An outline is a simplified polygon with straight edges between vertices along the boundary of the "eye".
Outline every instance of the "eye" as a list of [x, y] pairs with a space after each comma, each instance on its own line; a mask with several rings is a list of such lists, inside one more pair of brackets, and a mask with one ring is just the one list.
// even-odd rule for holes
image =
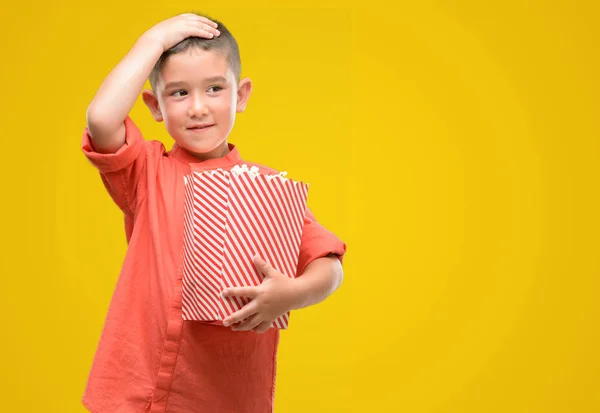
[[186, 93], [185, 92], [184, 90], [178, 90], [176, 91], [172, 93], [171, 92], [171, 96], [175, 95], [177, 93], [182, 92]]
[[219, 89], [220, 90], [224, 89], [223, 88], [219, 86], [214, 85], [216, 86], [211, 86], [209, 89], [209, 90], [215, 88]]

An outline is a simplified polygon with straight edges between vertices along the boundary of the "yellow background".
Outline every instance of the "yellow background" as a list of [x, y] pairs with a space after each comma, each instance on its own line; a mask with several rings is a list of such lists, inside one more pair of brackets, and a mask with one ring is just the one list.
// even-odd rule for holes
[[[252, 78], [255, 86], [246, 112], [240, 114], [230, 138], [246, 159], [272, 166], [311, 183], [309, 204], [320, 221], [348, 244], [344, 284], [323, 303], [292, 313], [290, 329], [281, 334], [275, 412], [600, 412], [599, 197], [599, 11], [595, 1], [403, 1], [393, 8], [382, 2], [354, 3], [324, 0], [289, 3], [233, 1], [217, 8], [218, 3], [138, 1], [83, 3], [13, 2], [4, 6], [1, 14], [2, 212], [2, 299], [0, 303], [2, 371], [0, 382], [2, 412], [85, 412], [80, 400], [126, 247], [122, 216], [80, 149], [86, 108], [103, 80], [145, 30], [167, 17], [193, 10], [204, 11], [223, 21], [238, 39], [242, 56], [242, 75]], [[131, 114], [148, 139], [160, 139], [170, 149], [172, 140], [139, 98]]]

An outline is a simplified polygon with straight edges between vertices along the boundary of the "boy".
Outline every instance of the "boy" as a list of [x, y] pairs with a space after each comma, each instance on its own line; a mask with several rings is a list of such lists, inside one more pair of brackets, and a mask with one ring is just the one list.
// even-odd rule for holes
[[[159, 23], [144, 33], [131, 50], [107, 77], [87, 109], [82, 148], [86, 156], [99, 171], [103, 182], [111, 197], [124, 213], [128, 250], [111, 303], [82, 401], [92, 413], [168, 412], [173, 413], [265, 413], [273, 410], [276, 363], [279, 329], [269, 327], [273, 320], [286, 312], [318, 303], [338, 288], [343, 278], [341, 263], [347, 246], [317, 222], [307, 207], [296, 277], [288, 277], [257, 257], [254, 264], [265, 277], [260, 286], [227, 289], [222, 295], [250, 297], [250, 303], [221, 322], [183, 321], [181, 308], [184, 216], [184, 176], [193, 172], [220, 168], [228, 171], [235, 165], [258, 166], [261, 173], [278, 173], [272, 169], [242, 159], [236, 146], [227, 142], [237, 112], [244, 112], [251, 90], [251, 81], [247, 78], [240, 80], [241, 65], [236, 41], [223, 24], [195, 14], [182, 14]], [[142, 92], [143, 99], [157, 122], [162, 121], [175, 142], [168, 153], [160, 141], [145, 141], [128, 114], [148, 77], [153, 88]]]
[[[286, 312], [318, 303], [338, 288], [343, 278], [342, 261], [347, 245], [317, 222], [308, 207], [304, 222], [296, 278], [290, 278], [259, 258], [255, 258], [255, 265], [265, 278], [258, 287], [230, 288], [223, 295], [249, 297], [251, 302], [221, 322], [183, 321], [182, 316], [182, 277], [184, 218], [184, 177], [194, 171], [217, 169], [229, 170], [235, 165], [258, 166], [261, 173], [278, 173], [272, 169], [242, 159], [236, 146], [227, 142], [237, 112], [244, 112], [251, 90], [251, 81], [247, 78], [240, 80], [240, 59], [236, 40], [222, 23], [194, 14], [182, 14], [159, 23], [145, 32], [131, 50], [107, 77], [87, 109], [82, 151], [99, 172], [105, 187], [124, 214], [128, 249], [108, 312], [82, 402], [93, 413], [167, 412], [172, 413], [267, 413], [273, 410], [276, 363], [279, 329], [269, 327], [273, 320]], [[168, 153], [160, 141], [145, 141], [128, 114], [148, 77], [153, 90], [142, 91], [143, 99], [157, 122], [162, 122], [176, 142]]]

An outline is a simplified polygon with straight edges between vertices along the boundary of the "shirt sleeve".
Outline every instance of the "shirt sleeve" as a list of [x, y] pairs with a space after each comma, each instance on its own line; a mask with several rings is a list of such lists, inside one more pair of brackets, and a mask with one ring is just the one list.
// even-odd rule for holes
[[304, 224], [300, 247], [299, 257], [296, 276], [301, 276], [307, 266], [313, 261], [318, 258], [324, 257], [330, 254], [335, 254], [341, 263], [343, 263], [343, 258], [346, 252], [346, 244], [333, 233], [322, 226], [318, 222], [309, 208], [307, 206], [304, 220]]
[[150, 141], [145, 141], [140, 131], [129, 116], [125, 119], [126, 143], [115, 153], [102, 154], [96, 151], [93, 147], [88, 128], [85, 128], [82, 141], [82, 151], [93, 166], [98, 169], [105, 187], [114, 201], [124, 213], [133, 215], [139, 199], [144, 195], [140, 189], [140, 178], [146, 169], [149, 157], [147, 153], [157, 146]]

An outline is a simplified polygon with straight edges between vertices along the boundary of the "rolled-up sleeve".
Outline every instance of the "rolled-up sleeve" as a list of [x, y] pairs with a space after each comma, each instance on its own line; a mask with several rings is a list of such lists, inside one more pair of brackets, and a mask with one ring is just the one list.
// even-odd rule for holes
[[139, 197], [143, 195], [138, 192], [140, 178], [146, 167], [147, 157], [147, 151], [151, 149], [153, 145], [144, 140], [140, 131], [129, 115], [125, 120], [126, 142], [116, 153], [100, 153], [95, 150], [87, 126], [84, 131], [81, 148], [83, 152], [92, 165], [99, 171], [104, 185], [112, 198], [122, 211], [128, 214], [133, 214]]
[[309, 208], [307, 206], [304, 221], [304, 226], [301, 239], [299, 257], [296, 276], [301, 276], [307, 265], [318, 258], [324, 257], [330, 254], [335, 254], [341, 263], [343, 263], [343, 259], [346, 252], [346, 244], [332, 232], [325, 228], [318, 222]]

